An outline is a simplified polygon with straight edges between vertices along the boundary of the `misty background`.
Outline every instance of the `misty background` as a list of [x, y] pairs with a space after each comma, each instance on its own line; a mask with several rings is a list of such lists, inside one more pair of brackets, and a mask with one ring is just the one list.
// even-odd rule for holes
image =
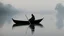
[[[28, 26], [25, 26], [17, 27], [12, 30], [12, 25], [15, 23], [12, 21], [12, 17], [13, 18], [17, 20], [27, 20], [25, 16], [26, 14], [28, 18], [31, 18], [31, 14], [34, 14], [36, 19], [40, 19], [44, 17], [44, 19], [41, 23], [44, 27], [45, 28], [36, 27], [35, 32], [33, 36], [64, 36], [63, 32], [64, 34], [64, 21], [63, 23], [64, 18], [63, 20], [64, 16], [63, 17], [64, 13], [64, 7], [63, 2], [61, 2], [57, 0], [2, 0], [4, 1], [0, 2], [0, 36], [25, 36], [25, 33]], [[28, 36], [31, 36], [31, 32], [29, 28], [26, 35]]]
[[63, 19], [64, 21], [64, 6], [60, 3], [58, 3], [55, 9], [57, 10], [57, 16], [56, 14], [57, 19], [57, 23], [56, 24], [59, 29], [63, 28], [64, 24], [63, 21], [64, 23]]
[[20, 11], [16, 9], [16, 8], [9, 4], [3, 4], [1, 1], [0, 4], [0, 27], [4, 26], [2, 25], [6, 23], [4, 22], [8, 22], [10, 25], [10, 22], [13, 16], [19, 12]]

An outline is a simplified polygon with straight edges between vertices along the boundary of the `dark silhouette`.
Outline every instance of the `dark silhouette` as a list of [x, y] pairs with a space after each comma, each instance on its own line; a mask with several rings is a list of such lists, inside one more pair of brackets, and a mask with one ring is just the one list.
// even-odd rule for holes
[[38, 26], [43, 27], [43, 25], [39, 23], [43, 20], [43, 18], [41, 19], [35, 20], [35, 18], [33, 14], [32, 13], [32, 17], [27, 21], [23, 21], [11, 19], [16, 23], [12, 26], [14, 27], [18, 26], [22, 26], [29, 25], [29, 26], [31, 30], [33, 34], [35, 30], [35, 26]]
[[56, 14], [57, 20], [57, 24], [56, 24], [59, 29], [63, 28], [64, 23], [63, 25], [64, 15], [64, 6], [60, 3], [58, 3], [55, 9], [56, 11], [57, 9], [57, 16]]

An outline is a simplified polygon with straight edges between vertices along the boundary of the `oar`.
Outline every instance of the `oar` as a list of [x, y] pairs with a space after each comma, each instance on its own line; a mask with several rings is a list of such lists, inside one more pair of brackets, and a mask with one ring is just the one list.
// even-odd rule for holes
[[[30, 27], [31, 23], [26, 15], [25, 15], [29, 23], [30, 23], [29, 25]], [[27, 26], [26, 34], [27, 34], [28, 28]]]

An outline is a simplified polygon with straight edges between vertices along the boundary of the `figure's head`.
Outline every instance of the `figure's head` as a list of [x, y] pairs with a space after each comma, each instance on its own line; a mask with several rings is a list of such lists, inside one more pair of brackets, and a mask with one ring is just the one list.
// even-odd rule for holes
[[34, 18], [36, 17], [32, 14], [31, 13], [32, 17], [34, 17]]
[[34, 16], [33, 13], [32, 16]]

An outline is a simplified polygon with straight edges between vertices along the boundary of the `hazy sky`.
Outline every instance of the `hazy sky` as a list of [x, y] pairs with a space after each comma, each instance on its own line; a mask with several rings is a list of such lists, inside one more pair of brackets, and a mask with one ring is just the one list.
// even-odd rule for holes
[[[44, 27], [45, 28], [36, 27], [36, 29], [34, 35], [35, 36], [64, 36], [64, 28], [60, 29], [57, 29], [56, 22], [57, 21], [56, 18], [57, 11], [55, 9], [56, 5], [61, 2], [62, 4], [64, 3], [59, 0], [3, 0], [2, 2], [5, 4], [11, 4], [11, 5], [19, 10], [21, 10], [21, 12], [12, 17], [15, 19], [22, 20], [27, 20], [25, 16], [25, 13], [29, 19], [30, 18], [32, 13], [34, 14], [36, 19], [40, 19], [40, 18], [44, 17], [44, 19], [41, 23]], [[1, 28], [1, 36], [24, 36], [27, 28], [27, 26], [19, 27], [17, 27], [12, 30], [12, 25], [14, 24], [12, 20], [10, 24], [7, 23], [9, 22], [5, 22], [4, 26]], [[27, 36], [30, 36], [31, 34], [31, 32], [29, 28], [28, 31]], [[62, 1], [63, 1], [64, 0], [62, 0]], [[23, 13], [22, 14], [22, 12], [23, 12]]]
[[44, 10], [53, 10], [54, 9], [56, 4], [60, 2], [57, 0], [3, 0], [2, 2], [11, 4], [16, 7], [19, 8], [26, 10], [32, 11], [36, 11], [39, 10], [37, 11]]

